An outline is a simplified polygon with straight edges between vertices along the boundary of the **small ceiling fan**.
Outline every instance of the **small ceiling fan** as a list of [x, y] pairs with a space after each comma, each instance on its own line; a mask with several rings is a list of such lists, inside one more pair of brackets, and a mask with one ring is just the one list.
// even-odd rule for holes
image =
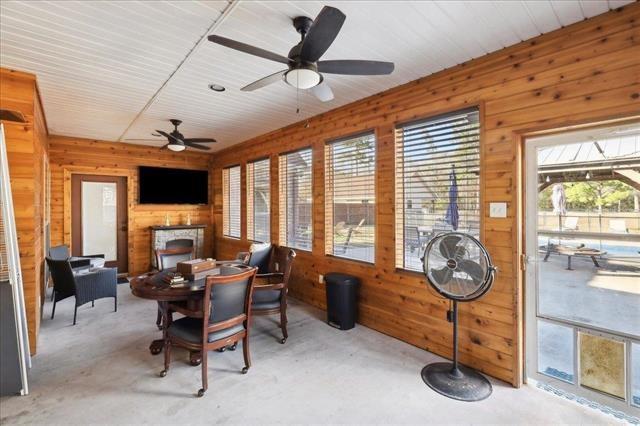
[[324, 102], [332, 100], [334, 96], [332, 90], [324, 80], [322, 73], [353, 75], [387, 75], [394, 71], [394, 63], [390, 62], [363, 60], [320, 60], [336, 38], [344, 22], [346, 17], [339, 9], [325, 5], [315, 20], [302, 16], [293, 19], [293, 25], [301, 37], [301, 41], [290, 50], [287, 57], [256, 47], [216, 35], [209, 35], [208, 40], [215, 43], [262, 58], [285, 64], [288, 68], [270, 75], [243, 87], [241, 91], [252, 91], [282, 80], [295, 88], [302, 89], [310, 89], [317, 98]]
[[[218, 142], [214, 139], [210, 138], [184, 138], [183, 134], [178, 131], [178, 127], [183, 121], [176, 119], [170, 119], [169, 121], [174, 125], [174, 129], [171, 133], [167, 133], [161, 130], [156, 130], [157, 133], [152, 133], [153, 136], [164, 137], [168, 140], [168, 143], [162, 147], [177, 152], [182, 151], [189, 147], [201, 150], [210, 150], [209, 146], [201, 145], [201, 143], [213, 143]], [[146, 141], [153, 140], [155, 139], [126, 139], [129, 141]]]

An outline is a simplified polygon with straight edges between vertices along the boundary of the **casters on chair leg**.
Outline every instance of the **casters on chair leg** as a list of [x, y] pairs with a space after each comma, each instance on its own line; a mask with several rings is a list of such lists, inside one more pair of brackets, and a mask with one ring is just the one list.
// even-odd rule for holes
[[166, 370], [162, 370], [160, 373], [160, 377], [165, 377], [167, 374], [167, 370], [165, 369]]
[[204, 396], [205, 392], [205, 389], [201, 388], [202, 389], [199, 389], [197, 393], [197, 397], [201, 397]]
[[285, 344], [287, 340], [287, 338], [282, 338], [280, 341], [281, 344]]
[[235, 351], [237, 348], [237, 342], [235, 343], [227, 349], [229, 349], [231, 351]]
[[249, 367], [245, 366], [241, 371], [242, 374], [247, 374], [247, 373], [249, 369]]
[[218, 349], [217, 350], [217, 351], [223, 353], [221, 352], [225, 352], [227, 348], [226, 347], [222, 347]]

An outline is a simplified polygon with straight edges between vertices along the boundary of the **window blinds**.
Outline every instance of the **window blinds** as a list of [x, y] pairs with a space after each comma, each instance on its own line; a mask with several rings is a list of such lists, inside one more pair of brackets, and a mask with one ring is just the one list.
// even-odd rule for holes
[[374, 133], [368, 133], [363, 135], [328, 143], [325, 148], [325, 246], [327, 254], [373, 263], [375, 259], [375, 190], [376, 152]]
[[[396, 266], [404, 269], [421, 270], [420, 252], [435, 235], [442, 232], [455, 230], [479, 236], [479, 172], [480, 150], [479, 140], [480, 130], [478, 108], [472, 108], [403, 125], [396, 128]], [[457, 227], [452, 214], [447, 214], [451, 204], [457, 205], [458, 213]], [[450, 200], [450, 191], [454, 191], [457, 184], [457, 199]]]
[[312, 247], [312, 155], [311, 148], [285, 154], [279, 157], [279, 209], [280, 224], [279, 228], [280, 244], [290, 247], [310, 251]]
[[270, 161], [269, 158], [247, 163], [247, 239], [260, 242], [270, 242]]
[[223, 169], [223, 232], [224, 236], [236, 238], [240, 238], [241, 234], [241, 224], [240, 211], [241, 193], [240, 188], [241, 172], [240, 165]]

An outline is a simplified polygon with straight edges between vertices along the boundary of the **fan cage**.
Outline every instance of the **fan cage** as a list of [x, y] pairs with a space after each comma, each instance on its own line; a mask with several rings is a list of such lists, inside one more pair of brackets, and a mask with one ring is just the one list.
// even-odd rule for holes
[[[458, 232], [447, 232], [436, 235], [427, 245], [423, 253], [423, 271], [430, 286], [440, 295], [448, 299], [465, 302], [479, 299], [489, 291], [493, 283], [496, 269], [493, 265], [491, 258], [488, 252], [480, 241], [471, 235]], [[430, 278], [429, 255], [432, 249], [448, 236], [458, 236], [475, 244], [479, 251], [480, 257], [484, 259], [484, 263], [486, 268], [482, 282], [476, 290], [466, 295], [460, 295], [454, 294], [443, 289]]]

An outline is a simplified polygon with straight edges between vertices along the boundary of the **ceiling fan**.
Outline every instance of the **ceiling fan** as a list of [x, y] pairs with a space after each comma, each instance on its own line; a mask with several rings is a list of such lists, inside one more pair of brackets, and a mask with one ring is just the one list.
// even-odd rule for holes
[[287, 68], [256, 81], [242, 88], [241, 91], [252, 91], [282, 80], [295, 88], [302, 89], [310, 89], [317, 98], [324, 102], [332, 100], [334, 96], [332, 90], [324, 80], [322, 73], [333, 74], [358, 75], [387, 75], [394, 71], [394, 63], [390, 62], [363, 60], [319, 60], [337, 37], [346, 17], [339, 9], [325, 5], [315, 20], [302, 16], [293, 19], [293, 25], [301, 37], [301, 41], [290, 50], [287, 57], [253, 46], [216, 35], [209, 35], [208, 40], [215, 43], [262, 58], [285, 64]]
[[[168, 143], [162, 147], [177, 152], [182, 151], [189, 147], [201, 150], [210, 150], [209, 146], [201, 145], [201, 143], [213, 143], [218, 142], [214, 139], [208, 138], [184, 138], [183, 134], [178, 131], [178, 127], [183, 121], [176, 119], [170, 119], [169, 121], [174, 125], [174, 129], [171, 133], [167, 133], [161, 130], [156, 130], [157, 134], [152, 132], [152, 136], [165, 137], [168, 141]], [[153, 140], [155, 139], [126, 139], [129, 141], [146, 141]]]

